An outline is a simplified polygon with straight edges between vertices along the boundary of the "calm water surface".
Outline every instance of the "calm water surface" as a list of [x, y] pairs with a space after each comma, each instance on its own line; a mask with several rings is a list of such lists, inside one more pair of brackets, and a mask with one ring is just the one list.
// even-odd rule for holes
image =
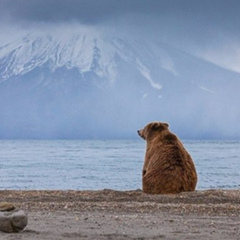
[[[50, 140], [52, 141], [34, 140], [29, 141], [23, 140], [0, 140], [0, 189], [56, 189], [95, 190], [107, 188], [122, 190], [136, 189], [141, 188], [141, 172], [144, 159], [145, 149], [145, 142], [141, 140], [111, 140], [107, 141], [99, 140]], [[198, 182], [197, 189], [221, 188], [228, 189], [235, 189], [240, 188], [240, 141], [184, 141], [184, 144], [194, 160], [198, 174]]]

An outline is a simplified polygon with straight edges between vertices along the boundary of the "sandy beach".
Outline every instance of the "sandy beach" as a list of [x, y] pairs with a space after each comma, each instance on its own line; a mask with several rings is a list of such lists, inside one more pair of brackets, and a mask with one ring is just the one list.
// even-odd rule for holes
[[20, 233], [6, 233], [0, 232], [0, 240], [32, 240], [91, 239], [136, 239], [140, 240], [147, 239], [217, 239], [240, 239], [240, 190], [216, 190], [198, 191], [173, 195], [152, 195], [144, 194], [141, 190], [125, 191], [118, 191], [106, 189], [98, 191], [22, 191], [5, 190], [0, 191], [0, 200], [13, 203], [17, 208], [22, 209], [28, 214], [28, 224], [25, 230]]

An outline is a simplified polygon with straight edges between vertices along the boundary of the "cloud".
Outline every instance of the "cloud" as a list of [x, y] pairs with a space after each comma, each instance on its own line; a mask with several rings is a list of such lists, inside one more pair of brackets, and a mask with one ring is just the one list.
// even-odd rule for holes
[[240, 2], [237, 0], [210, 0], [193, 1], [191, 0], [150, 0], [152, 1], [144, 0], [97, 0], [50, 0], [52, 1], [44, 0], [1, 0], [0, 5], [0, 17], [10, 18], [16, 21], [22, 20], [27, 21], [43, 21], [48, 22], [69, 21], [74, 20], [80, 23], [91, 24], [96, 24], [110, 20], [112, 20], [126, 16], [133, 16], [137, 22], [140, 21], [142, 22], [154, 19], [158, 25], [165, 19], [165, 21], [161, 24], [171, 24], [171, 19], [175, 24], [179, 24], [180, 31], [183, 28], [182, 23], [188, 26], [190, 31], [192, 25], [194, 31], [194, 25], [199, 23], [199, 28], [204, 23], [208, 24], [201, 27], [206, 29], [210, 26], [214, 25], [218, 25], [222, 28], [227, 27], [228, 30], [235, 29], [240, 25], [239, 21], [239, 10]]
[[[240, 5], [240, 0], [203, 0], [199, 1], [187, 0], [91, 0], [20, 0], [0, 0], [0, 27], [1, 35], [0, 46], [5, 38], [14, 38], [14, 30], [18, 32], [30, 28], [31, 30], [40, 26], [47, 27], [54, 25], [66, 28], [68, 24], [76, 24], [99, 27], [107, 27], [118, 33], [145, 39], [150, 38], [156, 39], [165, 42], [183, 50], [197, 55], [211, 61], [215, 61], [222, 53], [221, 48], [234, 42], [239, 42], [240, 36], [240, 17], [239, 13]], [[236, 70], [236, 67], [230, 67], [237, 61], [238, 57], [226, 50], [224, 53], [230, 61], [223, 65]], [[10, 27], [14, 29], [11, 33]]]
[[212, 62], [222, 67], [230, 70], [235, 71], [240, 73], [240, 44], [236, 42], [232, 42], [230, 43], [226, 43], [214, 48], [208, 48], [204, 51], [202, 51], [197, 53], [195, 53], [208, 61]]
[[32, 21], [39, 22], [37, 21], [52, 22], [62, 22], [74, 20], [84, 24], [97, 24], [107, 20], [115, 18], [127, 12], [131, 12], [135, 10], [135, 6], [140, 7], [137, 11], [141, 10], [141, 5], [146, 5], [146, 1], [140, 1], [140, 5], [136, 0], [129, 1], [125, 0], [120, 1], [116, 0], [102, 0], [98, 1], [94, 0], [50, 0], [52, 1], [44, 0], [20, 0], [22, 1], [14, 0], [10, 1], [6, 0], [2, 0], [0, 4], [1, 8], [1, 16], [7, 17], [16, 20]]

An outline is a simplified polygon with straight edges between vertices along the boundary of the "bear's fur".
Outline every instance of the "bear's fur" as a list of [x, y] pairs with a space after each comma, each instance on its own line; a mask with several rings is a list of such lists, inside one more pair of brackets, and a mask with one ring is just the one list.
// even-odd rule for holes
[[144, 129], [138, 131], [138, 134], [147, 141], [145, 160], [143, 167], [142, 176], [142, 182], [143, 192], [151, 194], [160, 194], [177, 193], [187, 191], [194, 191], [197, 183], [197, 175], [195, 167], [191, 157], [186, 150], [181, 142], [176, 135], [170, 132], [168, 128], [170, 126], [166, 123], [158, 122], [152, 122], [145, 126]]

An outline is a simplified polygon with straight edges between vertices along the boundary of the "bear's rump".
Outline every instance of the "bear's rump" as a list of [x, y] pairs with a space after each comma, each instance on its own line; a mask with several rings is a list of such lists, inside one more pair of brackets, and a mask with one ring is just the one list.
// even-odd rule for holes
[[184, 182], [185, 175], [181, 168], [182, 167], [178, 167], [170, 166], [168, 168], [160, 170], [160, 171], [154, 169], [146, 171], [145, 175], [143, 177], [143, 190], [144, 192], [155, 193], [176, 193], [187, 190], [185, 185]]

